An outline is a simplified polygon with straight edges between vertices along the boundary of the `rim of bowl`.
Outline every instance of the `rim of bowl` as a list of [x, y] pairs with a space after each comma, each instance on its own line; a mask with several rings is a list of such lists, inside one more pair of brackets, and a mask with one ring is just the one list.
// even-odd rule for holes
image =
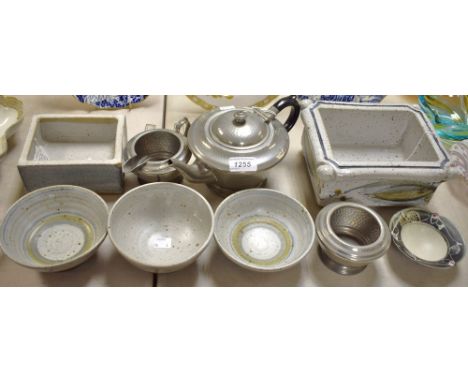
[[[181, 184], [169, 182], [158, 182], [156, 183], [150, 183], [136, 187], [122, 195], [113, 205], [109, 213], [107, 223], [107, 231], [112, 243], [120, 254], [131, 263], [138, 264], [144, 267], [156, 267], [167, 268], [185, 263], [200, 255], [205, 250], [213, 236], [214, 232], [214, 213], [210, 204], [204, 196], [199, 192], [187, 186]], [[197, 195], [204, 203], [207, 206], [210, 213], [211, 222], [210, 231], [207, 238], [195, 253], [183, 261], [166, 266], [162, 266], [155, 264], [151, 264], [144, 262], [132, 256], [127, 255], [115, 241], [112, 232], [111, 223], [111, 219], [116, 208], [122, 201], [131, 194], [145, 188], [156, 188], [165, 185], [171, 185], [169, 186], [187, 190]]]
[[11, 259], [11, 260], [20, 265], [31, 269], [42, 270], [55, 270], [53, 269], [64, 265], [72, 263], [87, 256], [99, 247], [105, 239], [107, 235], [107, 225], [105, 225], [103, 234], [95, 243], [91, 248], [76, 257], [52, 264], [42, 265], [37, 265], [26, 264], [12, 256], [8, 252], [5, 248], [5, 243], [3, 239], [3, 232], [6, 223], [13, 213], [22, 202], [34, 195], [47, 192], [61, 190], [59, 191], [75, 189], [81, 192], [85, 192], [99, 200], [105, 208], [108, 218], [109, 214], [109, 207], [103, 198], [95, 192], [89, 189], [80, 186], [70, 185], [54, 185], [37, 189], [24, 195], [10, 206], [0, 226], [0, 247], [5, 255]]
[[221, 212], [232, 199], [240, 194], [257, 193], [266, 193], [279, 195], [282, 197], [289, 199], [303, 209], [306, 213], [306, 217], [312, 228], [312, 237], [307, 247], [298, 257], [298, 258], [291, 262], [286, 264], [281, 264], [271, 267], [266, 267], [258, 265], [254, 265], [250, 263], [242, 261], [239, 257], [233, 255], [221, 244], [216, 228], [214, 231], [214, 236], [218, 245], [226, 256], [234, 262], [244, 268], [255, 271], [266, 272], [272, 272], [285, 270], [295, 265], [304, 259], [311, 251], [317, 239], [315, 223], [311, 215], [305, 206], [295, 198], [279, 191], [265, 188], [257, 188], [253, 189], [241, 190], [229, 196], [220, 203], [216, 210], [214, 221], [216, 222]]
[[[465, 254], [465, 241], [455, 225], [451, 221], [451, 220], [440, 214], [423, 207], [416, 206], [414, 207], [409, 207], [398, 211], [390, 218], [389, 227], [392, 241], [400, 253], [413, 262], [420, 265], [434, 269], [450, 269], [456, 266], [459, 261], [462, 260]], [[402, 215], [410, 211], [432, 214], [437, 214], [444, 222], [448, 231], [455, 231], [460, 240], [464, 248], [462, 256], [458, 260], [454, 260], [449, 256], [448, 251], [446, 255], [443, 259], [434, 261], [426, 260], [418, 256], [409, 250], [409, 249], [401, 239], [399, 240], [393, 235], [393, 231], [398, 223], [402, 226], [408, 223], [401, 224]], [[455, 262], [451, 265], [442, 265], [441, 262], [447, 258], [449, 257]], [[438, 234], [442, 236], [448, 247], [447, 235], [445, 235], [438, 230]], [[433, 226], [427, 223], [421, 223], [426, 224], [433, 228]]]

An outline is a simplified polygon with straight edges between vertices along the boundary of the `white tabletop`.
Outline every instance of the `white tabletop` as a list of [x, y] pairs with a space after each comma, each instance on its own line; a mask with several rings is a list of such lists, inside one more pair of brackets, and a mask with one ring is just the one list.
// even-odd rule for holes
[[[367, 267], [362, 273], [352, 276], [341, 276], [331, 271], [322, 264], [315, 249], [297, 266], [282, 272], [267, 274], [252, 272], [239, 267], [224, 256], [214, 241], [195, 263], [183, 270], [174, 273], [154, 275], [137, 269], [120, 257], [108, 237], [93, 258], [75, 269], [59, 273], [43, 274], [17, 265], [4, 255], [0, 253], [0, 286], [14, 285], [41, 286], [150, 286], [154, 284], [158, 286], [411, 286], [468, 286], [468, 261], [465, 257], [455, 268], [448, 270], [437, 270], [425, 268], [413, 263], [404, 257], [392, 246], [388, 254]], [[90, 107], [80, 104], [70, 96], [18, 96], [24, 103], [25, 117], [14, 137], [9, 140], [9, 152], [0, 161], [0, 219], [4, 215], [9, 206], [24, 193], [21, 180], [16, 169], [16, 165], [33, 113], [124, 113], [127, 118], [128, 138], [143, 130], [146, 123], [151, 123], [161, 126], [163, 115], [163, 96], [151, 96], [140, 105], [131, 110], [111, 111], [97, 111]], [[300, 143], [303, 127], [300, 120], [290, 133], [291, 144], [289, 152], [284, 160], [270, 171], [266, 187], [282, 191], [303, 202], [314, 218], [319, 211], [306, 170]], [[462, 183], [455, 181], [440, 185], [429, 204], [430, 209], [447, 217], [457, 226], [468, 243], [468, 194]], [[169, 96], [167, 105], [166, 128], [171, 128], [178, 119], [187, 116], [191, 121], [205, 111], [184, 96]], [[199, 191], [207, 198], [215, 209], [222, 199], [209, 190], [206, 185], [184, 182]], [[416, 97], [388, 96], [382, 103], [417, 103]], [[399, 208], [381, 208], [377, 209], [387, 221]], [[126, 189], [138, 186], [135, 176], [126, 177]], [[120, 195], [102, 195], [111, 205]]]
[[[238, 266], [226, 258], [213, 242], [206, 252], [202, 254], [196, 263], [183, 270], [170, 274], [159, 274], [157, 280], [157, 286], [408, 286], [412, 285], [423, 286], [468, 286], [468, 256], [461, 260], [455, 268], [447, 270], [428, 269], [413, 263], [402, 255], [392, 246], [388, 254], [367, 267], [362, 273], [352, 276], [344, 276], [334, 273], [323, 265], [317, 254], [317, 248], [300, 263], [291, 269], [282, 272], [265, 274], [246, 270]], [[306, 169], [300, 142], [303, 126], [300, 120], [290, 133], [291, 144], [286, 158], [271, 170], [266, 187], [278, 190], [294, 197], [304, 204], [315, 219], [320, 208], [316, 203]], [[444, 183], [438, 188], [431, 201], [428, 208], [449, 218], [458, 228], [468, 244], [468, 193], [458, 181], [451, 184]], [[184, 116], [193, 121], [203, 110], [183, 96], [168, 97], [166, 122], [168, 126]], [[399, 96], [387, 96], [382, 103], [389, 104], [417, 104], [417, 97]], [[214, 209], [222, 200], [204, 185], [191, 185], [204, 195], [211, 202]], [[388, 221], [399, 208], [379, 208], [378, 212]]]
[[[163, 114], [164, 96], [151, 96], [140, 105], [130, 110], [106, 111], [98, 110], [88, 105], [83, 105], [71, 96], [16, 96], [23, 102], [24, 112], [24, 118], [14, 136], [8, 140], [9, 148], [8, 153], [0, 159], [0, 219], [2, 219], [10, 205], [24, 194], [23, 184], [16, 167], [33, 114], [55, 113], [126, 114], [127, 134], [129, 138], [142, 131], [147, 123], [155, 124], [160, 127], [163, 123]], [[117, 253], [108, 236], [96, 253], [90, 260], [71, 270], [55, 273], [41, 273], [18, 265], [12, 261], [0, 251], [0, 286], [152, 286], [154, 282], [154, 275], [140, 270], [131, 265]], [[126, 190], [138, 185], [136, 177], [132, 175], [126, 177]], [[111, 206], [120, 195], [101, 195]]]

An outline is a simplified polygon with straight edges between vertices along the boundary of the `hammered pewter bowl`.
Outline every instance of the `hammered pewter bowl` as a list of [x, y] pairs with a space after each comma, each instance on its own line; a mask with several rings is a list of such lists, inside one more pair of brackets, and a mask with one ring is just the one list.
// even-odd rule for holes
[[92, 191], [81, 187], [69, 185], [63, 185], [42, 188], [27, 194], [10, 207], [0, 228], [0, 246], [5, 254], [14, 261], [23, 266], [45, 272], [61, 271], [75, 267], [91, 257], [95, 251], [103, 241], [107, 233], [106, 228], [108, 213], [107, 205], [101, 197]]
[[324, 207], [318, 214], [316, 219], [318, 240], [321, 249], [319, 255], [324, 264], [333, 271], [343, 275], [352, 275], [363, 271], [369, 263], [383, 256], [389, 249], [391, 242], [389, 229], [382, 217], [371, 209], [360, 204], [348, 202], [337, 202]]
[[138, 268], [155, 273], [163, 273], [176, 271], [193, 263], [208, 245], [213, 234], [213, 212], [211, 206], [203, 196], [191, 188], [179, 184], [162, 182], [163, 183], [152, 183], [137, 187], [123, 195], [115, 204], [111, 210], [108, 222], [108, 230], [110, 238], [121, 255]]
[[221, 203], [215, 212], [215, 239], [226, 256], [235, 263], [247, 269], [263, 272], [270, 272], [283, 270], [291, 267], [301, 261], [311, 250], [315, 242], [315, 229], [313, 220], [306, 208], [296, 200], [280, 192], [267, 189], [249, 189], [232, 194]]

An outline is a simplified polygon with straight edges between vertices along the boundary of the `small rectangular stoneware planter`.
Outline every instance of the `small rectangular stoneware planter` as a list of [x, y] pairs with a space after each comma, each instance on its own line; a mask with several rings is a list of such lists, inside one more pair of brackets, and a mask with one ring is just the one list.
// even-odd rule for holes
[[408, 105], [365, 105], [353, 103], [337, 103], [320, 101], [302, 110], [301, 116], [305, 126], [302, 139], [303, 151], [317, 201], [321, 206], [337, 200], [349, 200], [371, 206], [416, 205], [428, 200], [437, 186], [453, 174], [449, 162], [449, 157], [436, 136], [433, 127], [421, 111], [416, 107]]
[[43, 187], [61, 184], [66, 184], [80, 186], [102, 193], [121, 193], [123, 189], [123, 176], [122, 167], [123, 147], [126, 142], [126, 136], [125, 115], [75, 115], [71, 114], [57, 115], [50, 115], [37, 115], [33, 117], [31, 126], [18, 163], [18, 168], [26, 189], [30, 191]]

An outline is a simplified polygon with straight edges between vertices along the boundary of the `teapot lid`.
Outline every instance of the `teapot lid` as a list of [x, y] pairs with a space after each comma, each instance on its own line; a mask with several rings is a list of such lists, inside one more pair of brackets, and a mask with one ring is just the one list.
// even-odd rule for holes
[[188, 144], [194, 155], [209, 166], [221, 170], [230, 170], [230, 160], [240, 158], [253, 158], [256, 170], [263, 170], [271, 167], [280, 161], [285, 155], [289, 146], [289, 139], [287, 131], [279, 121], [275, 119], [275, 112], [256, 108], [249, 108], [223, 107], [203, 114], [192, 124], [188, 134]]
[[264, 141], [268, 136], [269, 127], [265, 122], [258, 114], [241, 110], [234, 109], [215, 116], [212, 121], [210, 127], [209, 132], [212, 137], [221, 144], [233, 147], [250, 147], [258, 144]]

